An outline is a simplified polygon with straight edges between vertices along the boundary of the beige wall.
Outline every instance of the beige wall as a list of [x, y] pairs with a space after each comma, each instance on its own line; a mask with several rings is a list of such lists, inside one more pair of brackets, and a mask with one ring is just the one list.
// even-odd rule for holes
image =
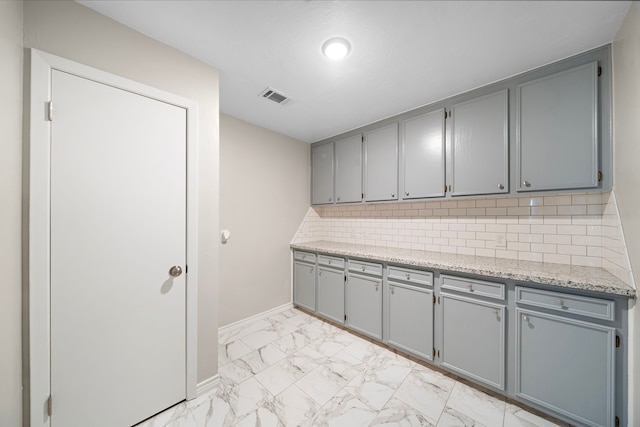
[[218, 153], [219, 149], [218, 126], [218, 74], [217, 70], [182, 53], [130, 29], [85, 7], [70, 1], [26, 1], [24, 5], [24, 27], [25, 47], [32, 47], [167, 91], [197, 101], [199, 109], [198, 139], [199, 143], [199, 268], [198, 301], [198, 382], [217, 374], [217, 333], [218, 323], [217, 300], [218, 240]]
[[[634, 276], [637, 280], [640, 269], [640, 171], [637, 164], [640, 160], [640, 3], [633, 2], [613, 44], [614, 78], [614, 187], [631, 265]], [[640, 354], [640, 308], [636, 303], [631, 316], [630, 368], [630, 420], [629, 425], [640, 426]]]
[[0, 281], [0, 427], [16, 427], [21, 425], [21, 241], [21, 214], [22, 100], [22, 3], [13, 1], [0, 1], [0, 170], [0, 263], [2, 270]]
[[231, 238], [227, 244], [222, 246], [220, 254], [220, 325], [223, 326], [287, 303], [291, 302], [291, 272], [289, 244], [304, 217], [309, 206], [309, 180], [310, 148], [307, 144], [228, 116], [221, 115], [220, 124], [220, 227], [231, 231]]

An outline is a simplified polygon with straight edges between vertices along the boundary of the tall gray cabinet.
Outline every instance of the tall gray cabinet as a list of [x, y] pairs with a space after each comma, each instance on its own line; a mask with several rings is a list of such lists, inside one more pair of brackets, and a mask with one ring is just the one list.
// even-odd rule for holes
[[457, 104], [452, 107], [451, 127], [451, 164], [452, 170], [450, 193], [455, 196], [503, 193], [508, 193], [509, 189], [508, 163], [509, 159], [508, 116], [508, 90], [504, 90]]
[[398, 199], [398, 124], [394, 123], [387, 126], [367, 132], [364, 138], [364, 149], [365, 155], [364, 159], [365, 177], [365, 201], [386, 201]]
[[598, 64], [594, 62], [518, 85], [516, 91], [517, 112], [516, 137], [518, 178], [517, 187], [518, 191], [531, 191], [555, 189], [594, 188], [598, 186]]
[[311, 151], [312, 159], [312, 190], [312, 204], [327, 204], [333, 202], [334, 192], [334, 143], [330, 143], [312, 147]]
[[407, 119], [402, 122], [403, 130], [402, 148], [403, 154], [403, 173], [402, 178], [403, 188], [402, 199], [411, 199], [444, 196], [445, 174], [445, 109], [439, 109], [429, 113]]
[[349, 203], [362, 201], [362, 135], [360, 134], [348, 138], [336, 141], [335, 148], [335, 194], [337, 203]]

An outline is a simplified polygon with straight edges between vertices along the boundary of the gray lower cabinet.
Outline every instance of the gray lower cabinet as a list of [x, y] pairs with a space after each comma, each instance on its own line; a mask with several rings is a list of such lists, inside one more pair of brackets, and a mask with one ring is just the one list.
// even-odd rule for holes
[[509, 159], [508, 114], [508, 90], [503, 90], [498, 92], [457, 104], [452, 107], [452, 125], [451, 136], [452, 142], [451, 165], [452, 169], [451, 190], [452, 196], [509, 193], [508, 165]]
[[598, 64], [594, 62], [541, 78], [516, 86], [516, 109], [517, 191], [534, 191], [559, 189], [598, 188]]
[[353, 136], [335, 142], [335, 195], [337, 203], [343, 203], [362, 202], [362, 134]]
[[[544, 310], [516, 307], [516, 396], [522, 399], [552, 410], [588, 426], [615, 426], [615, 397], [615, 349], [616, 329], [588, 319], [602, 318], [602, 307], [611, 301], [557, 294], [550, 292], [538, 291], [539, 297], [523, 299], [522, 287], [516, 290], [519, 303], [539, 307]], [[553, 314], [547, 312], [572, 313], [579, 311], [584, 315], [584, 320], [560, 314]]]
[[[312, 311], [316, 310], [316, 302], [315, 298], [316, 290], [316, 275], [315, 254], [296, 252], [294, 254], [293, 301], [294, 305], [302, 307]], [[303, 255], [306, 259], [302, 259]]]
[[345, 282], [344, 259], [320, 255], [318, 259], [317, 298], [317, 313], [322, 316], [341, 324], [344, 324], [345, 312]]
[[402, 199], [411, 199], [444, 196], [445, 174], [445, 126], [444, 109], [439, 109], [433, 112], [408, 119], [402, 122], [403, 130], [402, 148], [403, 168], [402, 182], [403, 188]]
[[364, 334], [382, 341], [382, 266], [378, 264], [349, 261], [349, 272], [347, 273], [346, 292], [346, 325], [351, 328]]
[[312, 204], [316, 205], [321, 204], [328, 204], [333, 203], [334, 193], [334, 143], [332, 142], [324, 145], [316, 146], [311, 148], [312, 164], [312, 171], [311, 188]]
[[505, 306], [455, 295], [442, 294], [441, 298], [443, 322], [443, 339], [441, 355], [441, 365], [470, 377], [476, 380], [501, 390], [505, 389]]
[[398, 200], [398, 123], [393, 124], [377, 129], [370, 131], [365, 134], [364, 143], [365, 193], [365, 201], [377, 201]]
[[388, 337], [387, 343], [428, 360], [433, 360], [433, 290], [396, 281], [388, 281], [387, 294]]
[[501, 390], [505, 390], [505, 302], [505, 284], [447, 275], [441, 275], [442, 350], [440, 356], [442, 365], [476, 380]]

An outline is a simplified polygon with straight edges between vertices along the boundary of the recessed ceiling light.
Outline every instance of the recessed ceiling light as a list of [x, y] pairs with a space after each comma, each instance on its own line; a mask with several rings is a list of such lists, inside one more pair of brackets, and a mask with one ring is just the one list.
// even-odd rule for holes
[[342, 38], [333, 38], [328, 40], [324, 43], [322, 47], [322, 51], [327, 58], [334, 60], [339, 60], [344, 58], [349, 53], [350, 49], [350, 43], [346, 39]]

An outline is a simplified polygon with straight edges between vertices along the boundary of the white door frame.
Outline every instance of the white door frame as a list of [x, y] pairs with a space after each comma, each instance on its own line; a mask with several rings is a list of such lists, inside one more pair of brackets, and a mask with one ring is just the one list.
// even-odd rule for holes
[[[50, 418], [47, 412], [47, 401], [50, 395], [50, 169], [50, 144], [51, 130], [48, 103], [51, 99], [51, 73], [55, 69], [184, 108], [187, 114], [187, 225], [186, 260], [188, 267], [186, 282], [186, 399], [194, 399], [197, 394], [197, 294], [198, 272], [197, 241], [198, 233], [197, 178], [198, 142], [197, 133], [198, 107], [196, 102], [157, 89], [34, 49], [26, 52], [24, 113], [23, 198], [23, 372], [23, 405], [24, 425], [37, 426], [50, 426]], [[55, 104], [52, 113], [55, 121]]]

